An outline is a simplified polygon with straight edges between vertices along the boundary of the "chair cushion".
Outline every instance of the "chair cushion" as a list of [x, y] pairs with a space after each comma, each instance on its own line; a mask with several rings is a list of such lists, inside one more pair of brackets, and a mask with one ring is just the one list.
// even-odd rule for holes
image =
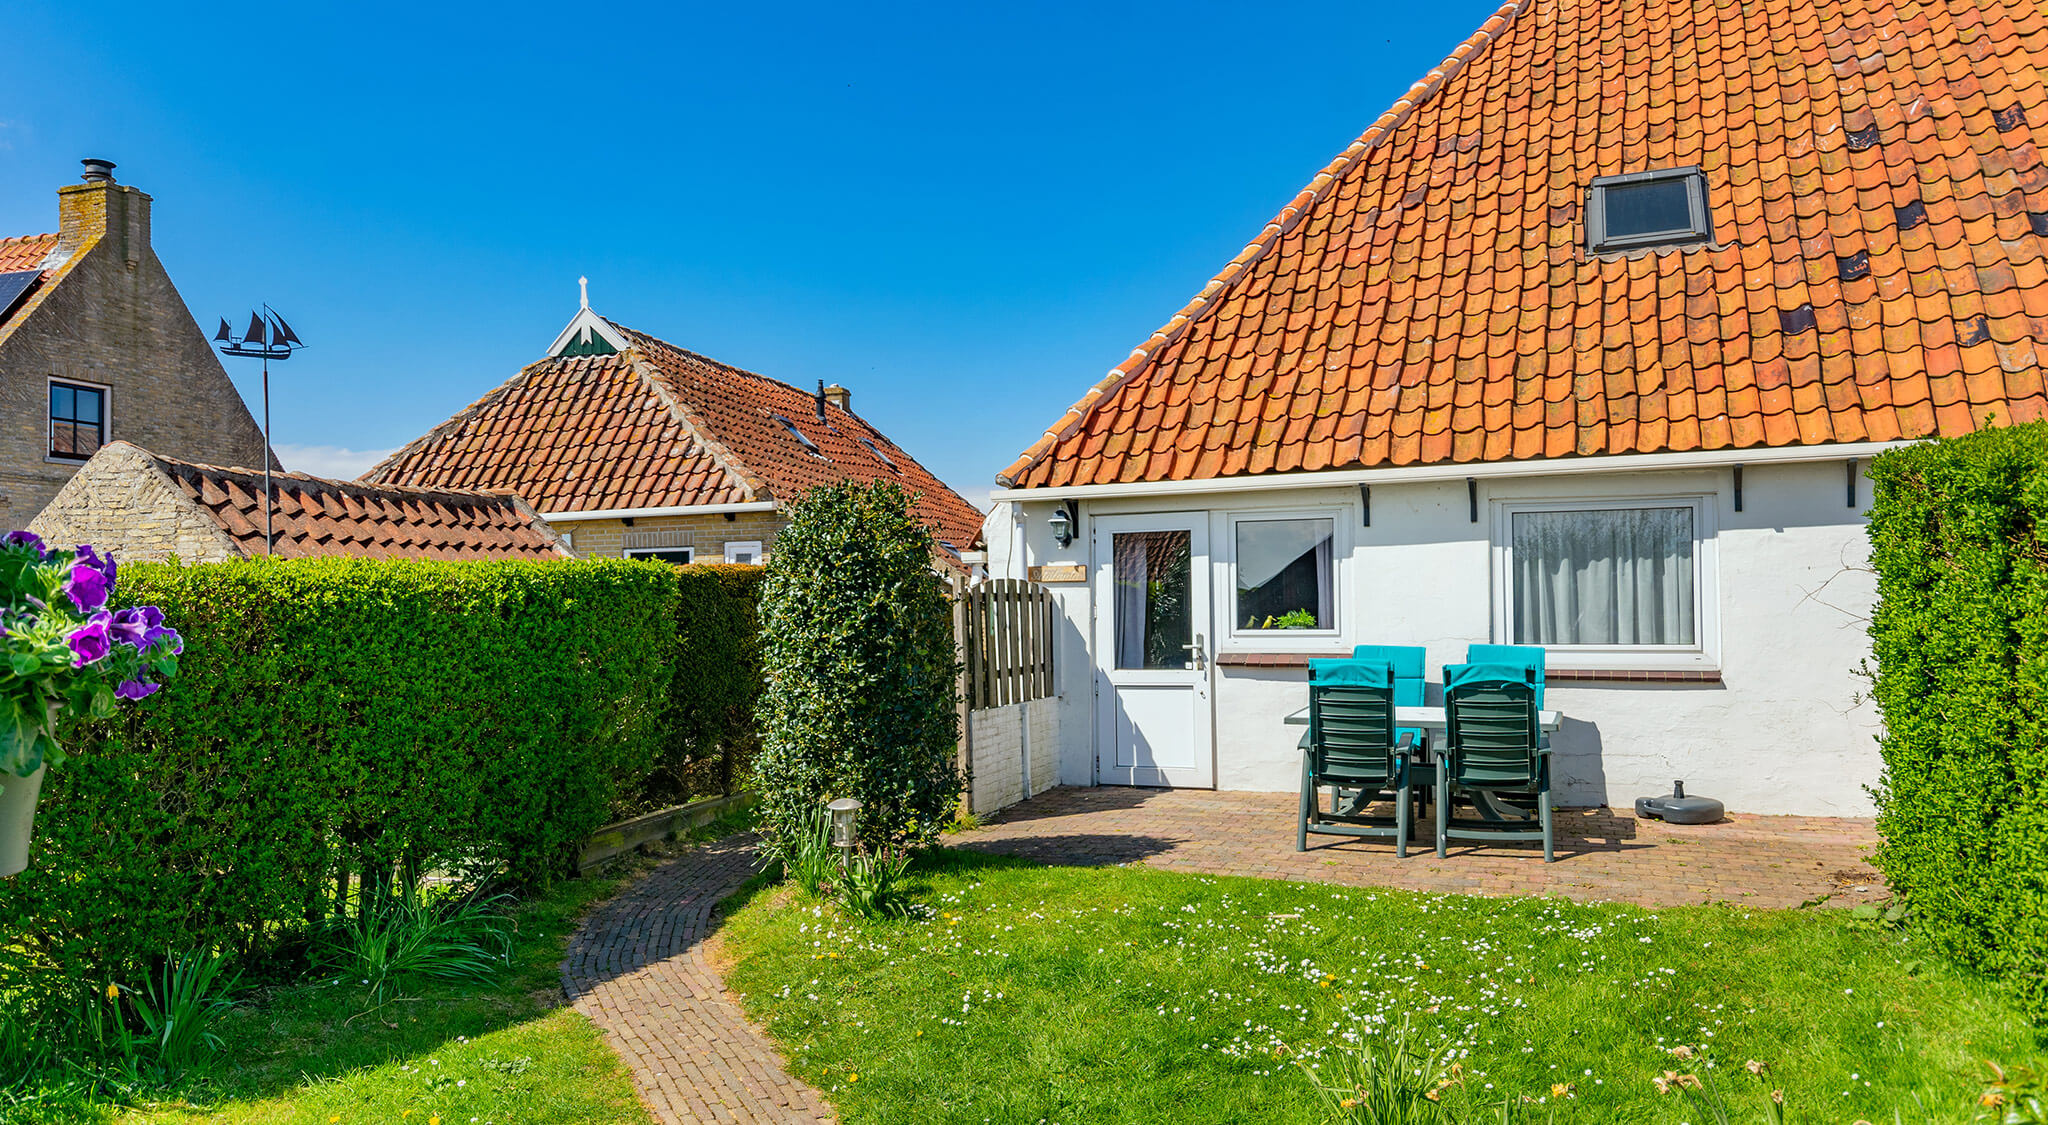
[[1313, 659], [1309, 663], [1311, 685], [1341, 684], [1373, 688], [1388, 688], [1393, 683], [1393, 672], [1389, 665], [1383, 662], [1337, 659]]
[[1427, 703], [1425, 686], [1427, 654], [1424, 646], [1409, 646], [1368, 644], [1355, 646], [1353, 660], [1383, 662], [1392, 666], [1395, 689], [1396, 706], [1423, 706]]
[[1467, 648], [1467, 663], [1472, 664], [1508, 664], [1528, 667], [1535, 673], [1531, 681], [1535, 687], [1536, 703], [1539, 710], [1543, 709], [1544, 677], [1546, 650], [1541, 646], [1527, 645], [1473, 644]]

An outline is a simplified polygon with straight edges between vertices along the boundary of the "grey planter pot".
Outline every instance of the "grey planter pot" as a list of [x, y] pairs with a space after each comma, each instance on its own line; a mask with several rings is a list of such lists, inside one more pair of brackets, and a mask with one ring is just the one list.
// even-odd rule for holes
[[26, 869], [36, 806], [47, 767], [40, 766], [25, 779], [8, 774], [0, 780], [5, 789], [0, 791], [0, 878], [11, 877]]

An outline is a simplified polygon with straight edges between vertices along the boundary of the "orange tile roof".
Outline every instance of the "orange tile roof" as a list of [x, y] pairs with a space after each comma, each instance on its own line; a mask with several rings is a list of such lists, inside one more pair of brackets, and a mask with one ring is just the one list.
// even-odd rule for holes
[[[998, 479], [1017, 487], [1204, 479], [1264, 473], [1889, 440], [1966, 432], [1980, 423], [2034, 420], [2048, 413], [2041, 356], [2048, 353], [2048, 185], [2034, 129], [2048, 142], [2048, 10], [2029, 0], [1961, 4], [1792, 0], [1517, 0], [1507, 4], [1329, 166], [1185, 308], [1100, 383]], [[1691, 249], [1592, 257], [1585, 250], [1583, 206], [1593, 177], [1688, 165], [1704, 167], [1717, 242]]]
[[40, 269], [43, 261], [56, 246], [59, 237], [58, 233], [50, 233], [0, 238], [0, 272], [10, 272]]
[[[365, 474], [364, 481], [511, 489], [544, 513], [789, 501], [815, 485], [843, 479], [894, 481], [918, 496], [918, 510], [956, 552], [974, 544], [983, 514], [854, 413], [829, 404], [820, 423], [813, 393], [708, 358], [615, 324], [632, 347], [615, 355], [550, 358], [536, 363]], [[813, 454], [774, 418], [785, 417], [817, 447]], [[861, 444], [872, 442], [882, 457]]]
[[[541, 560], [568, 556], [552, 530], [516, 497], [506, 493], [369, 484], [320, 478], [297, 473], [272, 473], [274, 554], [283, 557], [343, 556], [443, 560], [521, 559]], [[228, 468], [181, 461], [144, 451], [193, 501], [215, 520], [248, 557], [264, 555], [263, 474], [260, 469]]]

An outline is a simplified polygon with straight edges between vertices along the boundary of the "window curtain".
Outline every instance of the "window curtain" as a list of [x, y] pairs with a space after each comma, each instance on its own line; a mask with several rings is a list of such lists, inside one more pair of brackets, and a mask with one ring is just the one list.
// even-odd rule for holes
[[1695, 643], [1693, 510], [1689, 507], [1513, 513], [1512, 517], [1513, 629], [1515, 643], [1551, 645], [1690, 645]]
[[1335, 628], [1331, 610], [1334, 605], [1334, 591], [1333, 540], [1329, 535], [1318, 540], [1314, 549], [1318, 600], [1315, 608], [1317, 628]]
[[1140, 669], [1146, 666], [1145, 652], [1150, 535], [1141, 533], [1113, 535], [1113, 561], [1115, 666], [1121, 669]]

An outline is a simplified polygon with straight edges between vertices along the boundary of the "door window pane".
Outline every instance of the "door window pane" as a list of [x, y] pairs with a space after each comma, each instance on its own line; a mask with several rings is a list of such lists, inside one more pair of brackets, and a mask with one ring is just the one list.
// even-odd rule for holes
[[1546, 645], [1696, 645], [1695, 611], [1694, 512], [1691, 507], [1515, 512], [1511, 517], [1512, 619], [1514, 643]]
[[1236, 617], [1239, 630], [1284, 629], [1334, 629], [1333, 519], [1326, 519], [1242, 520], [1236, 524]]
[[1193, 615], [1189, 600], [1191, 583], [1190, 532], [1183, 530], [1113, 534], [1114, 635], [1117, 669], [1184, 669], [1192, 665]]

